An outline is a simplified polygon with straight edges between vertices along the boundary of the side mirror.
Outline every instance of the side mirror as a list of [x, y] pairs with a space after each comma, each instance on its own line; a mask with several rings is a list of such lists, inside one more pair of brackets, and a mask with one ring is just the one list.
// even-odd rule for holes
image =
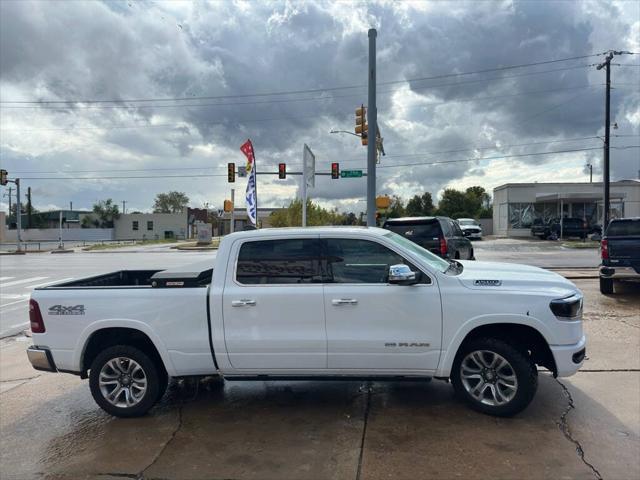
[[418, 275], [410, 269], [408, 265], [402, 264], [397, 264], [389, 267], [389, 272], [388, 281], [390, 284], [407, 285], [412, 285], [418, 283]]
[[467, 237], [468, 236], [470, 235], [470, 232], [465, 230], [463, 230], [463, 236]]

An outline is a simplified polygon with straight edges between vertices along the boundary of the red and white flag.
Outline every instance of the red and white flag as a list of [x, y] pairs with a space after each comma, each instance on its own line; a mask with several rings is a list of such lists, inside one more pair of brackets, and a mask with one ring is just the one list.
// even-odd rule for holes
[[246, 191], [246, 205], [248, 218], [253, 224], [257, 226], [257, 184], [255, 164], [255, 158], [253, 146], [250, 140], [247, 140], [240, 148], [247, 158], [247, 165], [246, 169], [248, 174], [248, 179]]

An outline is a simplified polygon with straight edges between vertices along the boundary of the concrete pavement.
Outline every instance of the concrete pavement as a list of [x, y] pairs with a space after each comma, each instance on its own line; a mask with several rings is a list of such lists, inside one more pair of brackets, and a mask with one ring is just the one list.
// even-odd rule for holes
[[35, 372], [28, 364], [24, 352], [27, 343], [22, 336], [4, 340], [0, 348], [0, 478], [5, 479], [53, 478], [58, 479], [104, 478], [189, 479], [414, 479], [418, 478], [519, 479], [621, 479], [640, 478], [640, 323], [640, 288], [632, 285], [614, 296], [601, 296], [596, 280], [575, 280], [585, 294], [585, 329], [589, 337], [587, 361], [582, 371], [573, 377], [556, 380], [541, 371], [537, 396], [527, 410], [512, 419], [498, 419], [473, 412], [454, 398], [451, 386], [441, 381], [380, 383], [358, 382], [213, 382], [174, 384], [162, 401], [148, 416], [137, 419], [115, 419], [102, 412], [93, 402], [86, 382], [70, 375]]

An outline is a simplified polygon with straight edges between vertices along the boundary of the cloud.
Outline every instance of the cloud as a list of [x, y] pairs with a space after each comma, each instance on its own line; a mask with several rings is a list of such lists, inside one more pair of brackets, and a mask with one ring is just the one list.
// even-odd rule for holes
[[[226, 162], [244, 163], [239, 147], [248, 137], [254, 141], [260, 172], [276, 172], [278, 162], [286, 162], [290, 172], [300, 171], [304, 142], [316, 153], [319, 170], [328, 172], [330, 162], [339, 162], [342, 169], [366, 169], [366, 150], [352, 135], [328, 133], [331, 129], [352, 130], [355, 106], [366, 102], [368, 28], [378, 28], [378, 114], [387, 156], [383, 158], [377, 176], [378, 192], [404, 196], [477, 183], [489, 189], [507, 181], [539, 179], [585, 178], [584, 163], [594, 163], [594, 175], [600, 171], [600, 150], [491, 160], [481, 158], [601, 146], [599, 138], [570, 139], [603, 136], [603, 73], [588, 65], [602, 60], [598, 56], [525, 68], [425, 80], [402, 81], [597, 53], [612, 48], [637, 51], [640, 7], [636, 2], [380, 2], [131, 2], [0, 2], [0, 95], [3, 101], [191, 98], [185, 101], [156, 101], [129, 105], [70, 103], [51, 108], [15, 108], [5, 103], [0, 110], [0, 157], [3, 167], [26, 178], [59, 176], [92, 177], [84, 180], [25, 180], [34, 187], [36, 206], [54, 204], [89, 208], [95, 200], [111, 197], [143, 211], [151, 206], [156, 192], [185, 190], [195, 206], [220, 206], [232, 187], [243, 193], [246, 180], [226, 184]], [[617, 135], [640, 134], [639, 68], [613, 67], [612, 119], [618, 123]], [[319, 179], [310, 196], [328, 206], [363, 211], [366, 179]], [[299, 194], [299, 176], [278, 180], [276, 175], [262, 175], [259, 180], [260, 206], [281, 206]], [[640, 168], [638, 149], [613, 149], [612, 178], [634, 178]], [[638, 144], [638, 137], [613, 137], [612, 146], [621, 147]], [[169, 175], [173, 178], [118, 180], [104, 177]], [[309, 93], [255, 96], [250, 94], [317, 89]], [[628, 56], [615, 59], [631, 63]]]

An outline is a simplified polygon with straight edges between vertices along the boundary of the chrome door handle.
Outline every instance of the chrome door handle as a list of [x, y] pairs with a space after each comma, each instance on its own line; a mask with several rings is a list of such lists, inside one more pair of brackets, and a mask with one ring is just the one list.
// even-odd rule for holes
[[241, 300], [235, 300], [231, 302], [233, 308], [234, 307], [253, 306], [257, 305], [255, 300], [247, 299], [243, 299]]
[[348, 299], [343, 298], [339, 299], [334, 299], [332, 300], [332, 304], [336, 306], [347, 305], [357, 305], [358, 302], [357, 299]]

